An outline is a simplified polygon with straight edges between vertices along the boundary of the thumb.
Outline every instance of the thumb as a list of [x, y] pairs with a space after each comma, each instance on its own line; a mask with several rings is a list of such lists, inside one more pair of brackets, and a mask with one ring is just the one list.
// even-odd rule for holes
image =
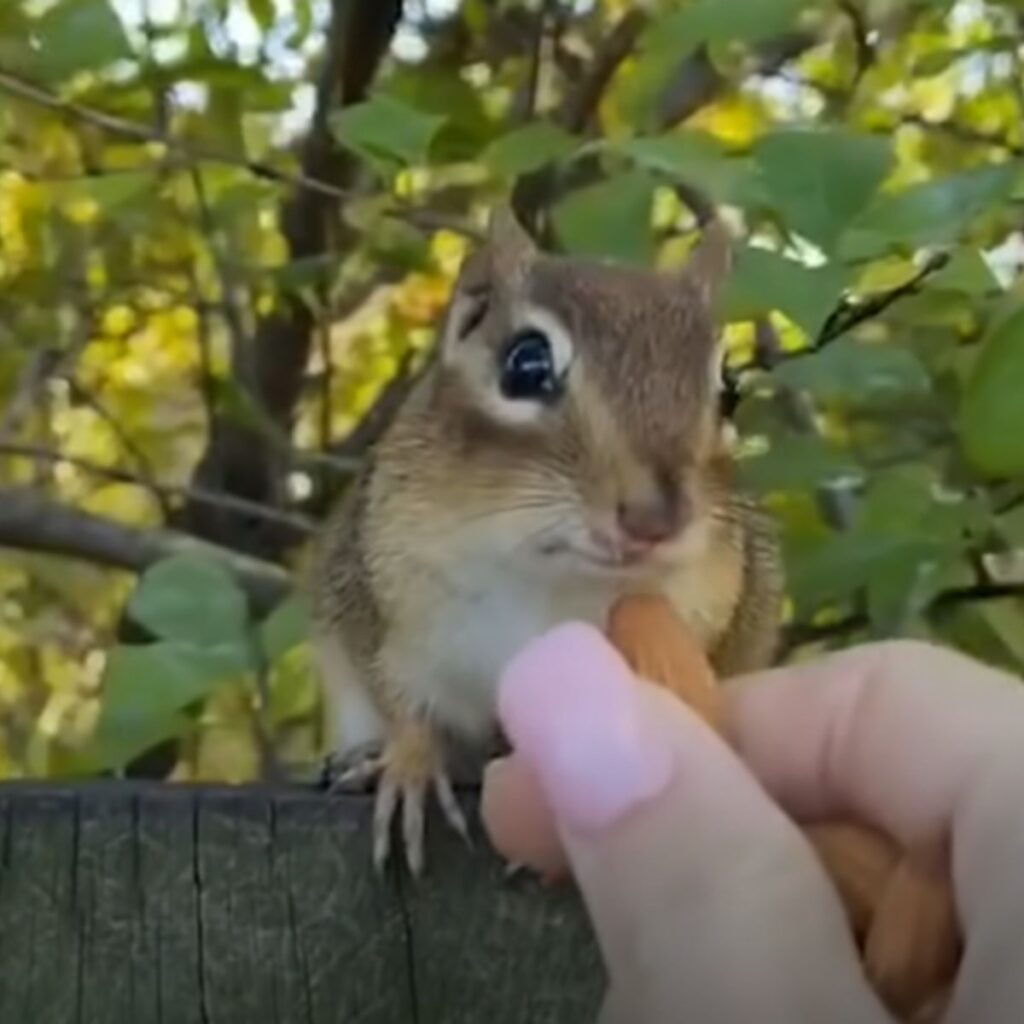
[[499, 714], [515, 754], [487, 779], [497, 787], [484, 806], [491, 834], [510, 835], [510, 814], [543, 831], [550, 822], [581, 889], [612, 981], [606, 1020], [635, 1020], [652, 1024], [679, 1019], [682, 1010], [695, 1022], [851, 1020], [874, 1023], [889, 1020], [864, 981], [839, 900], [811, 848], [728, 747], [674, 696], [635, 679], [624, 661], [596, 628], [571, 622], [534, 641], [506, 668], [499, 686]]

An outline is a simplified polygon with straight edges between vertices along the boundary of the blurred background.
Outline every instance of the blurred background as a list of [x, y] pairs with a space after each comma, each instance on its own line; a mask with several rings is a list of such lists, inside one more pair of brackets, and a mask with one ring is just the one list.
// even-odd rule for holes
[[0, 777], [109, 773], [243, 781], [317, 763], [319, 688], [305, 643], [305, 602], [296, 587], [312, 531], [393, 414], [431, 340], [454, 275], [496, 200], [509, 199], [550, 249], [648, 265], [681, 263], [708, 208], [718, 207], [740, 241], [724, 305], [741, 476], [781, 521], [789, 579], [783, 657], [795, 659], [877, 636], [931, 637], [1018, 672], [1024, 670], [1024, 188], [1024, 5], [1017, 0], [461, 0], [5, 0], [0, 6]]

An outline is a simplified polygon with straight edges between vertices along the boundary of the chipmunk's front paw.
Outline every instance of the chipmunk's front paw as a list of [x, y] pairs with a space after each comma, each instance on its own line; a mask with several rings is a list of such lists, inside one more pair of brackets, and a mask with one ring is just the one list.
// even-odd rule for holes
[[396, 729], [380, 751], [367, 750], [356, 758], [346, 758], [348, 764], [333, 780], [331, 788], [337, 790], [364, 785], [373, 778], [377, 779], [373, 826], [373, 859], [378, 870], [382, 870], [390, 856], [392, 824], [400, 804], [403, 841], [406, 862], [413, 876], [420, 876], [424, 866], [425, 810], [428, 793], [432, 788], [446, 820], [467, 844], [471, 845], [466, 819], [455, 797], [450, 779], [446, 771], [439, 744], [430, 728], [420, 723], [406, 723]]

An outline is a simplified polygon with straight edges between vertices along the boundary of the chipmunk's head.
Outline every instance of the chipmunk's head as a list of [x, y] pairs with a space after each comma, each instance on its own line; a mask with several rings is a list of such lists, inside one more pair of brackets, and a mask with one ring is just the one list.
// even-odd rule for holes
[[729, 241], [720, 223], [710, 226], [683, 270], [662, 273], [541, 254], [507, 209], [495, 213], [487, 241], [468, 259], [459, 278], [444, 325], [436, 367], [436, 409], [479, 485], [466, 495], [467, 515], [479, 516], [491, 508], [514, 543], [555, 562], [567, 559], [605, 572], [669, 561], [686, 546], [701, 542], [719, 501], [723, 464], [723, 425], [720, 415], [721, 357], [712, 306], [729, 265]]

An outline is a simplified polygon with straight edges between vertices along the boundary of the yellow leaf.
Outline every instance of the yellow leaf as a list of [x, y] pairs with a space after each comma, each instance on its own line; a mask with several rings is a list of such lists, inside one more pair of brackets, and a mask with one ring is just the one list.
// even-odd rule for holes
[[116, 305], [106, 310], [101, 320], [101, 332], [110, 337], [121, 338], [130, 333], [134, 327], [136, 322], [135, 314], [132, 308], [126, 305]]
[[912, 260], [895, 256], [870, 263], [862, 273], [856, 283], [856, 290], [862, 294], [868, 294], [897, 288], [908, 282], [919, 272]]
[[723, 332], [723, 339], [729, 363], [742, 365], [751, 361], [754, 355], [754, 347], [756, 334], [754, 322], [747, 320], [727, 324]]
[[734, 93], [700, 110], [687, 122], [688, 126], [705, 130], [727, 145], [744, 148], [760, 135], [766, 124], [766, 117], [759, 101], [746, 93]]
[[93, 491], [81, 503], [81, 508], [85, 511], [133, 526], [154, 526], [159, 524], [161, 517], [159, 507], [151, 493], [140, 487], [127, 484], [116, 483], [101, 487]]
[[79, 196], [61, 204], [61, 211], [67, 219], [81, 226], [86, 226], [94, 223], [99, 219], [100, 205], [90, 196]]
[[952, 112], [956, 96], [956, 84], [951, 74], [948, 73], [932, 77], [914, 79], [910, 84], [910, 105], [912, 110], [928, 121], [937, 122], [948, 119]]

